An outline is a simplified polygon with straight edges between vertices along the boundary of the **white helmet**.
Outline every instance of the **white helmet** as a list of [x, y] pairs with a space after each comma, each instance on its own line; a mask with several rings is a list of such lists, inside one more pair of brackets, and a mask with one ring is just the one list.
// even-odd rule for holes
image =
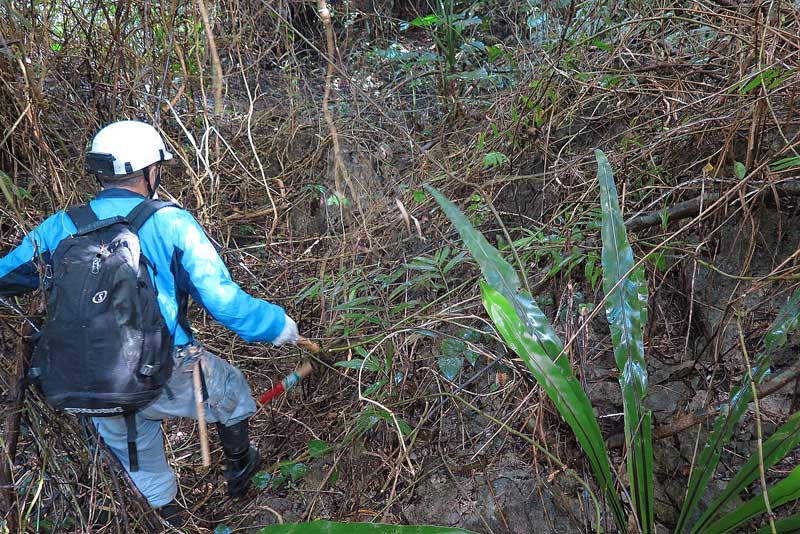
[[93, 139], [90, 152], [86, 156], [86, 170], [102, 180], [112, 180], [116, 177], [122, 177], [145, 168], [154, 163], [172, 159], [172, 154], [168, 152], [161, 137], [154, 127], [142, 122], [125, 120], [112, 123], [100, 130]]

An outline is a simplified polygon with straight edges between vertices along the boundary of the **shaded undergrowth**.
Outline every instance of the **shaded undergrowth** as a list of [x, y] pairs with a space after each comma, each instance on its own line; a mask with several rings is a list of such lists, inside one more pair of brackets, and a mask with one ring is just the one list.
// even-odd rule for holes
[[[797, 9], [786, 4], [602, 2], [410, 3], [346, 3], [333, 9], [334, 54], [328, 55], [324, 26], [311, 5], [286, 2], [208, 4], [205, 23], [196, 5], [75, 2], [63, 10], [58, 3], [0, 3], [4, 25], [0, 42], [0, 184], [5, 202], [0, 209], [0, 244], [4, 252], [49, 211], [90, 198], [95, 186], [82, 170], [83, 153], [92, 134], [108, 120], [139, 117], [161, 127], [179, 163], [167, 172], [164, 191], [192, 210], [215, 238], [236, 279], [250, 291], [285, 306], [307, 335], [333, 347], [342, 362], [256, 416], [254, 437], [269, 461], [254, 498], [244, 503], [224, 500], [218, 469], [201, 470], [194, 426], [185, 420], [164, 426], [181, 482], [180, 500], [192, 511], [193, 529], [255, 528], [280, 520], [336, 519], [417, 522], [405, 512], [425, 480], [442, 472], [459, 484], [460, 468], [509, 450], [556, 483], [563, 474], [558, 462], [589, 479], [586, 458], [529, 372], [501, 343], [482, 309], [475, 265], [423, 186], [430, 183], [446, 194], [520, 272], [520, 286], [536, 298], [555, 335], [564, 340], [564, 361], [583, 385], [616, 378], [611, 332], [591, 322], [602, 299], [600, 194], [591, 149], [602, 147], [617, 172], [621, 212], [649, 292], [644, 341], [657, 358], [694, 362], [691, 371], [705, 407], [718, 406], [747, 368], [738, 335], [730, 335], [738, 316], [750, 351], [776, 316], [776, 303], [797, 278], [794, 255], [764, 248], [764, 234], [775, 233], [790, 241], [797, 188]], [[78, 427], [29, 394], [24, 405], [22, 433], [12, 472], [16, 488], [16, 517], [30, 529], [70, 530], [95, 522], [99, 509], [128, 510], [129, 525], [111, 519], [105, 531], [143, 530], [135, 498], [116, 488], [126, 485], [80, 444]], [[198, 310], [193, 317], [199, 339], [243, 368], [256, 393], [268, 388], [305, 356], [298, 351], [244, 345]], [[1, 377], [5, 391], [14, 380], [14, 340], [21, 323], [3, 310]], [[697, 278], [717, 274], [738, 284], [732, 296], [713, 302], [694, 290]], [[735, 273], [718, 260], [731, 239], [731, 226], [743, 258]], [[612, 450], [607, 470], [615, 480], [636, 466]], [[632, 431], [613, 418], [600, 418], [599, 431], [605, 439]], [[654, 426], [654, 433], [691, 412], [688, 398]], [[667, 476], [687, 482], [698, 464], [690, 455]], [[503, 532], [502, 521], [484, 517], [462, 527]], [[577, 505], [576, 524], [590, 529], [594, 515]], [[670, 526], [684, 520], [655, 512], [655, 520]], [[761, 226], [763, 213], [778, 213], [777, 225]], [[333, 131], [322, 110], [327, 85]], [[779, 479], [787, 465], [778, 463], [765, 477]], [[751, 268], [764, 253], [770, 257], [766, 270]], [[773, 374], [792, 368], [780, 359]], [[789, 410], [769, 415], [778, 424]]]

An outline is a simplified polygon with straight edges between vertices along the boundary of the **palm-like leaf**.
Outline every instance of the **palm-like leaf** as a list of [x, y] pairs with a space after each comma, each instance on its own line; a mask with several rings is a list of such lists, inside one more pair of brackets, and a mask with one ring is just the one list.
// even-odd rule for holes
[[516, 271], [470, 222], [457, 207], [433, 187], [426, 187], [455, 226], [468, 249], [479, 265], [488, 284], [482, 283], [484, 304], [507, 343], [524, 360], [534, 376], [546, 391], [556, 407], [575, 433], [579, 443], [588, 457], [595, 476], [608, 502], [618, 528], [623, 531], [626, 527], [626, 520], [622, 505], [616, 490], [608, 459], [606, 448], [590, 403], [574, 376], [567, 358], [561, 357], [563, 345], [547, 319], [528, 292], [523, 289]]
[[[757, 479], [759, 475], [759, 455], [752, 455], [727, 485], [720, 496], [713, 502], [694, 526], [693, 532], [703, 532], [705, 528], [733, 498], [739, 495], [743, 490]], [[762, 446], [764, 467], [766, 469], [770, 468], [783, 458], [800, 443], [800, 412], [797, 412], [790, 417], [788, 421], [777, 430]]]
[[569, 370], [569, 361], [563, 356], [559, 357], [562, 352], [563, 344], [552, 328], [549, 322], [530, 294], [522, 288], [519, 277], [514, 269], [472, 224], [454, 204], [437, 190], [430, 186], [426, 186], [445, 214], [455, 226], [468, 249], [481, 268], [483, 275], [490, 285], [506, 297], [524, 322], [526, 329], [549, 357], [557, 361], [558, 365], [565, 370]]
[[538, 382], [543, 388], [561, 415], [573, 430], [578, 441], [588, 458], [595, 476], [608, 501], [617, 526], [623, 532], [626, 528], [626, 522], [621, 503], [616, 492], [608, 460], [606, 447], [590, 402], [571, 370], [565, 371], [551, 360], [534, 338], [526, 330], [525, 326], [511, 303], [501, 294], [485, 282], [481, 282], [484, 306], [499, 332], [508, 346], [521, 357]]
[[756, 357], [751, 373], [744, 373], [740, 387], [732, 393], [729, 402], [722, 406], [690, 479], [676, 530], [680, 533], [685, 531], [700, 499], [707, 487], [718, 465], [722, 446], [730, 441], [735, 426], [741, 418], [752, 399], [751, 377], [756, 384], [760, 383], [768, 372], [773, 352], [785, 344], [788, 334], [796, 329], [800, 320], [800, 289], [798, 289], [782, 309], [766, 333], [764, 340], [764, 350]]
[[628, 447], [627, 464], [634, 509], [643, 533], [654, 533], [653, 490], [653, 461], [651, 412], [646, 411], [643, 404], [648, 385], [643, 338], [643, 328], [647, 321], [647, 288], [643, 265], [634, 268], [635, 262], [623, 222], [611, 167], [604, 153], [596, 149], [602, 216], [601, 236], [602, 242], [603, 287], [606, 295], [605, 308], [610, 328], [615, 358], [620, 374], [619, 380], [623, 395], [624, 421], [625, 436]]
[[[766, 506], [763, 495], [758, 495], [734, 510], [703, 530], [704, 533], [713, 534], [723, 534], [732, 531], [747, 521], [765, 512]], [[800, 499], [800, 466], [796, 466], [788, 476], [770, 488], [767, 493], [771, 507], [774, 509], [788, 502]]]

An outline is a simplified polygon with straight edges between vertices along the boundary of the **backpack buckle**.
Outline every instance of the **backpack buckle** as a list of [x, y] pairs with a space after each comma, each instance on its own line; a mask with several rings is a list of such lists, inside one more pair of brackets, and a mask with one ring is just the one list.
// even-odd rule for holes
[[140, 367], [139, 373], [144, 376], [152, 376], [160, 369], [160, 365], [145, 364]]
[[45, 264], [44, 268], [43, 283], [45, 289], [48, 290], [52, 287], [53, 281], [53, 269], [51, 264]]

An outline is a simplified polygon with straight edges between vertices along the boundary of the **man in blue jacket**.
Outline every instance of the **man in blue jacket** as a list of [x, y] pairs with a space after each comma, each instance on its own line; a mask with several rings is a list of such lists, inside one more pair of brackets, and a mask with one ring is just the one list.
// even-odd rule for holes
[[[127, 443], [127, 428], [123, 417], [93, 418], [94, 423], [106, 443], [130, 473], [133, 481], [148, 500], [174, 526], [183, 522], [174, 500], [177, 493], [176, 478], [165, 457], [161, 420], [170, 417], [196, 417], [191, 371], [196, 360], [200, 359], [208, 397], [205, 406], [205, 421], [216, 424], [227, 463], [226, 476], [228, 494], [235, 497], [244, 495], [260, 462], [258, 451], [249, 441], [248, 420], [257, 411], [249, 386], [240, 370], [204, 349], [193, 337], [187, 318], [188, 300], [190, 296], [219, 322], [249, 342], [296, 343], [299, 337], [296, 323], [278, 306], [248, 295], [232, 279], [221, 258], [201, 227], [189, 213], [176, 207], [166, 207], [155, 212], [143, 225], [138, 233], [143, 255], [154, 265], [151, 274], [161, 313], [174, 339], [174, 371], [159, 398], [136, 414], [139, 469], [130, 472]], [[135, 121], [121, 121], [105, 126], [94, 138], [87, 159], [87, 168], [96, 175], [103, 188], [89, 205], [98, 219], [126, 215], [146, 198], [152, 198], [159, 185], [162, 162], [172, 158], [157, 131], [149, 125]], [[40, 287], [40, 265], [47, 269], [52, 254], [61, 240], [75, 234], [77, 228], [63, 210], [51, 216], [25, 238], [21, 244], [0, 260], [0, 296], [13, 296]]]

